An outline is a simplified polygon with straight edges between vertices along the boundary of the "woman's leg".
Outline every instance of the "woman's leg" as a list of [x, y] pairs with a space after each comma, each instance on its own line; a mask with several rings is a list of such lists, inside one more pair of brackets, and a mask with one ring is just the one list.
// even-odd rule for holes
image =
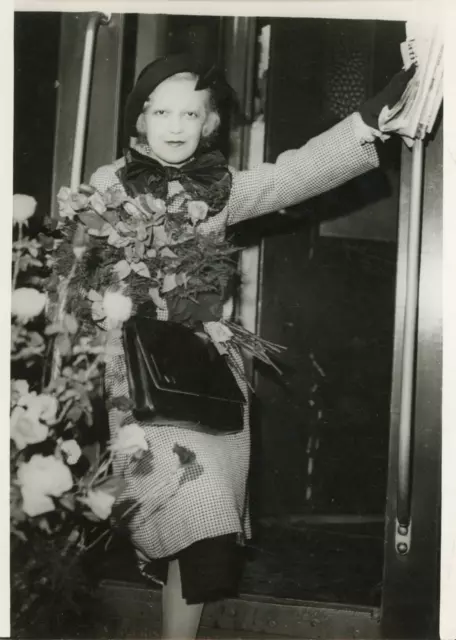
[[196, 636], [198, 629], [203, 608], [203, 604], [195, 604], [189, 605], [182, 596], [181, 580], [178, 560], [173, 560], [169, 564], [167, 583], [163, 588], [162, 601], [162, 638], [165, 640], [193, 640]]

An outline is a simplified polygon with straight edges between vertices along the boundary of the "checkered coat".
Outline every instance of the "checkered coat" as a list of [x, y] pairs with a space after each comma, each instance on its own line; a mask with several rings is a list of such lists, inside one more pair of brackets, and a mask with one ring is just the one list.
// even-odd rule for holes
[[[250, 535], [246, 490], [250, 451], [249, 410], [246, 402], [243, 432], [232, 435], [209, 435], [167, 424], [158, 425], [143, 424], [151, 452], [139, 461], [129, 460], [126, 456], [118, 462], [118, 469], [122, 468], [128, 483], [122, 499], [137, 501], [141, 506], [130, 524], [131, 537], [140, 559], [168, 557], [201, 539], [237, 532], [240, 538]], [[230, 197], [226, 208], [202, 224], [212, 231], [223, 231], [229, 225], [290, 206], [329, 190], [377, 166], [378, 162], [372, 130], [368, 130], [358, 114], [353, 114], [326, 132], [316, 137], [300, 148], [282, 153], [274, 163], [264, 163], [252, 169], [237, 172], [233, 170], [233, 183]], [[117, 350], [106, 365], [106, 391], [108, 396], [129, 396], [122, 344], [117, 343]], [[125, 162], [121, 159], [113, 164], [101, 167], [92, 175], [91, 184], [100, 191], [120, 183], [115, 171]], [[112, 409], [109, 414], [111, 437], [115, 436], [121, 424], [136, 422], [130, 413]], [[172, 451], [176, 443], [195, 453], [194, 460], [180, 468], [178, 456]], [[178, 182], [171, 182], [168, 188], [175, 192], [182, 188]], [[240, 356], [233, 351], [231, 357], [242, 367]], [[237, 376], [241, 387], [247, 397], [246, 384]], [[159, 317], [166, 321], [167, 311], [162, 310]]]

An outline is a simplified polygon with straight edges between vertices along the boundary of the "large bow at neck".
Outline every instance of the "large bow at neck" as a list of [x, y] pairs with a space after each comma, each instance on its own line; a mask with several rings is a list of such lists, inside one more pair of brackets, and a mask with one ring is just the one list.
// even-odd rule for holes
[[217, 213], [226, 206], [231, 190], [231, 175], [225, 158], [221, 152], [217, 150], [200, 154], [195, 158], [180, 167], [167, 166], [133, 148], [129, 148], [125, 153], [126, 164], [120, 176], [127, 191], [134, 196], [141, 194], [149, 193], [166, 201], [168, 194], [168, 183], [172, 181], [179, 181], [183, 188], [193, 200], [201, 200], [207, 203], [210, 215]]

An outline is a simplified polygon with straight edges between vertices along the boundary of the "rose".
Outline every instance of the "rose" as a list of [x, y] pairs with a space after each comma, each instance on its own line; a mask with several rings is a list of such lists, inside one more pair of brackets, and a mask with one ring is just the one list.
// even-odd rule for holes
[[123, 206], [125, 210], [130, 216], [135, 217], [141, 216], [141, 211], [138, 207], [136, 203], [130, 202], [125, 202], [124, 201]]
[[35, 411], [38, 413], [40, 420], [46, 422], [51, 423], [55, 421], [58, 408], [59, 404], [57, 399], [53, 396], [46, 394], [39, 394], [33, 401], [29, 408], [30, 411]]
[[71, 199], [72, 191], [67, 187], [61, 187], [57, 195], [57, 200], [59, 209], [59, 213], [60, 217], [66, 218], [73, 219], [76, 213], [75, 209], [71, 206]]
[[77, 463], [82, 454], [79, 444], [74, 439], [62, 441], [59, 447], [66, 456], [66, 460], [67, 464], [72, 465]]
[[111, 515], [112, 507], [116, 499], [115, 496], [113, 496], [100, 490], [89, 490], [86, 498], [81, 498], [81, 502], [88, 505], [95, 515], [102, 520], [105, 520]]
[[106, 206], [103, 200], [102, 196], [99, 192], [95, 192], [94, 194], [90, 196], [89, 201], [91, 207], [94, 211], [100, 215], [103, 215], [106, 211]]
[[36, 418], [45, 422], [51, 423], [55, 421], [58, 408], [58, 402], [55, 397], [47, 394], [43, 394], [37, 395], [36, 392], [32, 392], [23, 397], [20, 402], [21, 406], [26, 406], [30, 414], [35, 416]]
[[128, 455], [135, 455], [142, 451], [148, 451], [148, 444], [145, 435], [144, 429], [136, 424], [128, 424], [120, 428], [116, 439], [111, 446], [111, 450], [116, 453], [120, 453]]
[[222, 318], [223, 301], [219, 295], [215, 293], [205, 292], [199, 293], [193, 298], [183, 297], [176, 292], [177, 288], [166, 294], [166, 300], [169, 320], [175, 322], [181, 323], [191, 327], [196, 327], [203, 323], [214, 321], [218, 321]]
[[24, 463], [19, 467], [17, 475], [20, 485], [26, 488], [33, 487], [36, 491], [48, 496], [59, 497], [72, 488], [73, 484], [72, 476], [70, 471], [63, 461], [53, 456], [44, 456], [40, 454], [36, 454], [31, 457], [28, 463]]
[[203, 201], [190, 201], [187, 206], [188, 213], [193, 225], [195, 225], [198, 221], [203, 220], [207, 217], [208, 209], [208, 205]]
[[124, 323], [130, 316], [132, 312], [132, 299], [119, 292], [115, 292], [107, 291], [103, 297], [102, 306], [107, 320], [111, 327], [116, 327]]
[[83, 191], [88, 191], [86, 187], [77, 191], [71, 191], [71, 189], [67, 187], [61, 187], [57, 195], [57, 198], [59, 210], [59, 215], [64, 218], [73, 219], [76, 214], [87, 209], [89, 202], [89, 195]]
[[44, 456], [40, 454], [36, 454], [31, 457], [29, 462], [20, 464], [17, 475], [20, 486], [26, 489], [32, 489], [41, 494], [56, 497], [60, 496], [67, 491], [71, 490], [73, 483], [71, 472], [65, 463], [54, 456]]
[[33, 288], [24, 287], [13, 290], [12, 301], [11, 305], [13, 315], [15, 315], [24, 322], [28, 321], [32, 318], [38, 316], [43, 310], [46, 304], [47, 298], [46, 293], [41, 293]]
[[28, 395], [29, 390], [29, 386], [27, 381], [22, 379], [20, 380], [11, 380], [11, 404], [14, 405], [20, 403], [21, 398]]
[[76, 212], [82, 210], [86, 209], [88, 204], [89, 200], [88, 196], [82, 193], [78, 192], [74, 192], [69, 195], [69, 204]]
[[21, 450], [30, 444], [38, 443], [44, 441], [48, 436], [49, 430], [47, 426], [41, 423], [35, 414], [31, 413], [23, 407], [18, 406], [13, 409], [10, 420], [10, 437], [15, 443], [18, 449]]
[[103, 200], [105, 204], [108, 208], [118, 208], [124, 201], [126, 197], [125, 193], [123, 191], [120, 187], [113, 187], [106, 191], [103, 195]]
[[133, 199], [133, 204], [148, 218], [153, 217], [153, 223], [158, 224], [166, 213], [166, 205], [165, 201], [159, 198], [155, 198], [150, 194], [142, 194]]
[[37, 201], [33, 197], [26, 195], [18, 194], [13, 195], [13, 221], [18, 224], [27, 224], [27, 220], [34, 215], [37, 205]]
[[53, 396], [46, 394], [37, 395], [35, 391], [27, 393], [23, 393], [16, 402], [19, 406], [27, 408], [29, 413], [38, 419], [47, 422], [54, 422], [55, 420], [59, 404], [57, 399]]
[[23, 501], [22, 509], [29, 517], [33, 517], [51, 511], [55, 510], [55, 506], [53, 500], [48, 496], [34, 490], [32, 486], [27, 488], [22, 488], [21, 492]]

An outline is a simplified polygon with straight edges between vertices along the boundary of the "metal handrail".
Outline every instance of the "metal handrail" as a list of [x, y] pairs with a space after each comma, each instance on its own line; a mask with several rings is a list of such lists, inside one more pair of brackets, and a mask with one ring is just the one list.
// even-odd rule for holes
[[71, 191], [77, 190], [81, 181], [81, 176], [83, 163], [85, 136], [86, 130], [89, 99], [92, 80], [92, 73], [95, 45], [98, 28], [101, 24], [108, 25], [111, 19], [111, 14], [106, 14], [98, 12], [90, 16], [86, 30], [80, 86], [73, 151], [70, 184]]
[[[411, 523], [411, 515], [410, 511], [412, 479], [411, 474], [412, 444], [412, 432], [414, 401], [414, 387], [416, 336], [418, 308], [421, 225], [422, 185], [424, 149], [422, 140], [418, 139], [414, 143], [412, 154], [411, 196], [408, 235], [406, 290], [403, 343], [399, 431], [398, 456], [397, 513], [398, 533], [404, 537], [408, 536]], [[408, 548], [402, 546], [402, 553], [407, 552]]]
[[[70, 184], [71, 191], [76, 191], [80, 185], [83, 162], [85, 138], [90, 91], [92, 79], [92, 72], [96, 37], [100, 24], [109, 24], [112, 15], [98, 12], [91, 15], [86, 28], [83, 57], [77, 113], [75, 135], [73, 149]], [[53, 353], [50, 380], [56, 379], [61, 365], [61, 355], [59, 350], [56, 346]], [[59, 311], [64, 311], [68, 294], [68, 282], [72, 279], [76, 266], [75, 262], [70, 273], [66, 286], [60, 293]]]

